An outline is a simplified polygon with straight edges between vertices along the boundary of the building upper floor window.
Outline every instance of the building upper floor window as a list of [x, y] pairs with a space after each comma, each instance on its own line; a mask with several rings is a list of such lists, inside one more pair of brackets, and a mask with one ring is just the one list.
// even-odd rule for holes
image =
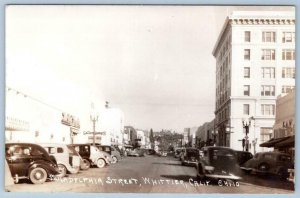
[[243, 114], [245, 115], [249, 115], [250, 113], [250, 105], [248, 104], [243, 104]]
[[282, 37], [282, 43], [294, 43], [295, 41], [295, 32], [283, 32]]
[[295, 78], [295, 68], [293, 67], [283, 67], [282, 70], [282, 78]]
[[262, 67], [262, 78], [275, 78], [275, 68], [273, 67]]
[[273, 49], [264, 49], [263, 48], [262, 53], [261, 59], [264, 60], [275, 60], [275, 50]]
[[244, 85], [244, 96], [250, 96], [250, 85]]
[[273, 104], [261, 104], [261, 115], [275, 115], [275, 105]]
[[262, 32], [262, 42], [276, 42], [276, 32], [268, 31], [264, 31], [266, 32]]
[[275, 86], [273, 85], [262, 85], [261, 88], [261, 96], [275, 96]]
[[244, 67], [244, 78], [250, 78], [250, 67]]
[[244, 49], [244, 60], [250, 60], [250, 49]]
[[295, 50], [293, 49], [283, 49], [282, 52], [282, 60], [295, 60]]
[[293, 92], [293, 91], [295, 87], [295, 86], [284, 85], [283, 87], [282, 85], [282, 93], [288, 93]]
[[245, 31], [244, 34], [244, 41], [246, 42], [250, 42], [251, 40], [251, 35], [250, 31]]

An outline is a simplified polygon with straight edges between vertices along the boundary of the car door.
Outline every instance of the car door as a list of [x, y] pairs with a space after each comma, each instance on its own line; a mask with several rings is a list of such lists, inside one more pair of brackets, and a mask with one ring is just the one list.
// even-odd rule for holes
[[28, 168], [29, 164], [33, 161], [32, 157], [30, 155], [30, 151], [31, 147], [22, 145], [23, 146], [15, 145], [10, 147], [10, 157], [8, 158], [7, 159], [12, 172], [12, 176], [17, 175], [20, 177], [29, 175], [28, 174]]

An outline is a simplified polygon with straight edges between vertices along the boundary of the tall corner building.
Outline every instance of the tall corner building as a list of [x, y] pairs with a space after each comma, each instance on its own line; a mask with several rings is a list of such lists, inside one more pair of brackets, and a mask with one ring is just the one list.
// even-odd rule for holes
[[248, 150], [253, 153], [269, 149], [258, 146], [263, 142], [268, 141], [271, 137], [275, 120], [276, 99], [278, 95], [290, 92], [295, 88], [295, 12], [246, 11], [240, 11], [238, 12], [233, 12], [226, 20], [213, 50], [213, 54], [216, 59], [216, 89], [215, 130], [218, 134], [218, 142], [220, 146], [227, 146], [237, 150]]

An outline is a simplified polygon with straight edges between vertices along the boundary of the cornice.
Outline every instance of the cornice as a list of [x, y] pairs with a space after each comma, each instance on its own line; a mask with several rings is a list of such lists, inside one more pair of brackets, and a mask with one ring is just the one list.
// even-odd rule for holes
[[233, 25], [295, 25], [295, 19], [276, 19], [264, 18], [266, 19], [256, 18], [248, 19], [234, 18], [229, 20], [229, 23]]

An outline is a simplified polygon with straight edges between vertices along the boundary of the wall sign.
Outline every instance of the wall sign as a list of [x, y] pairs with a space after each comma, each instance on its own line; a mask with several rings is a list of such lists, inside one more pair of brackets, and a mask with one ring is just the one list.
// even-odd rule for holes
[[5, 130], [14, 131], [29, 131], [29, 122], [22, 120], [12, 117], [7, 116], [6, 119], [5, 126]]
[[62, 118], [61, 123], [68, 126], [71, 126], [78, 129], [80, 128], [80, 124], [79, 119], [74, 116], [71, 115], [66, 113], [62, 113]]

